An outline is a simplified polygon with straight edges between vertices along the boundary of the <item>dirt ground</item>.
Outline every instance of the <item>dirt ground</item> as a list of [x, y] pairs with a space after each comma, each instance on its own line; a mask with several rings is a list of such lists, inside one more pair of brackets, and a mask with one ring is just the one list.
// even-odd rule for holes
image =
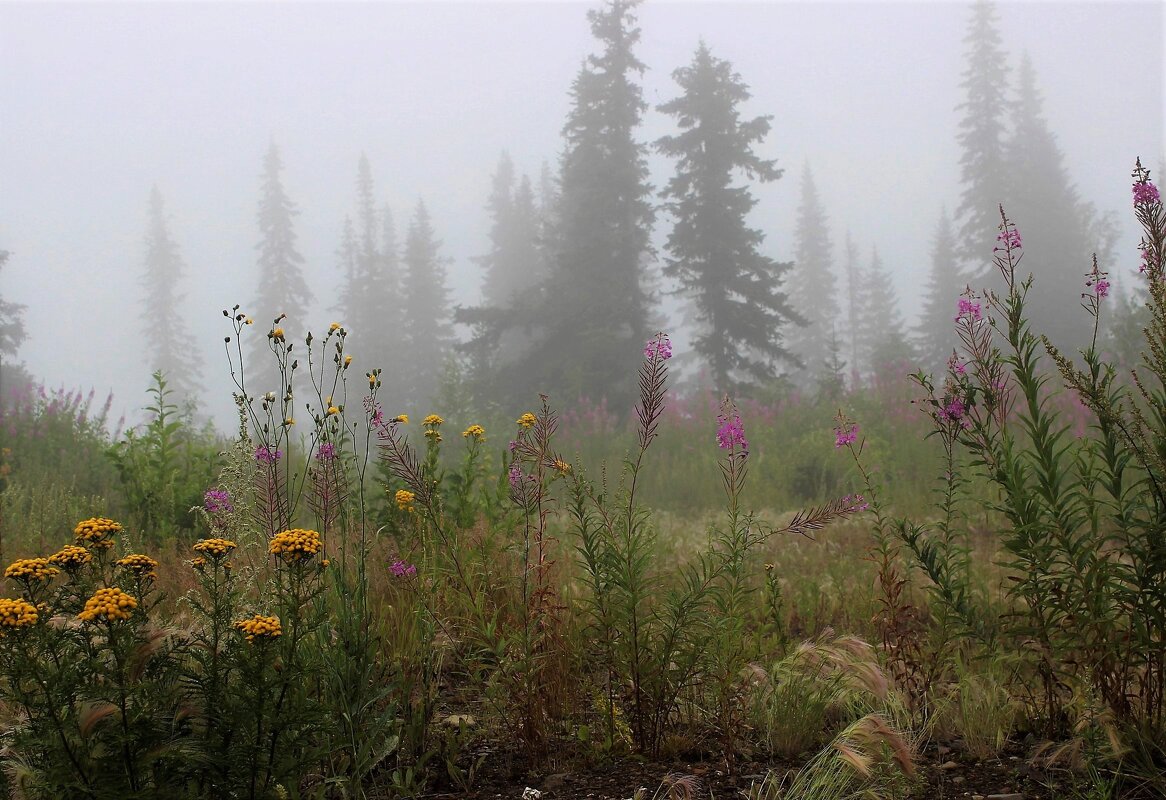
[[[646, 788], [645, 799], [650, 800], [666, 779], [684, 775], [695, 778], [693, 795], [675, 794], [685, 800], [728, 800], [748, 797], [748, 788], [761, 782], [770, 769], [781, 775], [794, 773], [802, 764], [791, 762], [744, 762], [729, 768], [722, 762], [694, 761], [649, 762], [628, 757], [580, 769], [548, 773], [527, 772], [513, 757], [487, 751], [472, 784], [467, 789], [445, 788], [421, 796], [433, 800], [521, 800], [527, 788], [539, 791], [538, 800], [628, 800], [639, 787]], [[1065, 770], [1037, 770], [1017, 751], [989, 761], [977, 761], [941, 745], [931, 745], [917, 761], [920, 784], [909, 796], [921, 800], [987, 800], [1057, 800], [1072, 796], [1072, 776]]]

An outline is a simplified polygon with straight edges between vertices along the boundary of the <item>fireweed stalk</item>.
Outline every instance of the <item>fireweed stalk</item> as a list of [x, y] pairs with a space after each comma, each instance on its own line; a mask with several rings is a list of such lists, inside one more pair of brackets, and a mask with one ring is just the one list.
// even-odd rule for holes
[[623, 478], [612, 497], [603, 483], [598, 487], [575, 472], [569, 512], [587, 588], [584, 604], [590, 633], [606, 673], [608, 745], [615, 744], [621, 687], [628, 687], [632, 739], [642, 751], [655, 755], [677, 717], [682, 692], [698, 687], [712, 697], [725, 743], [737, 735], [732, 729], [738, 717], [739, 676], [745, 664], [742, 632], [750, 591], [744, 566], [748, 551], [777, 533], [809, 534], [833, 520], [861, 510], [861, 504], [847, 499], [797, 514], [788, 524], [777, 528], [759, 522], [739, 508], [740, 493], [747, 473], [748, 444], [740, 414], [728, 399], [722, 406], [715, 441], [725, 453], [720, 464], [728, 508], [728, 525], [711, 529], [708, 547], [692, 562], [679, 567], [659, 561], [651, 518], [636, 497], [637, 479], [664, 409], [668, 359], [673, 353], [662, 333], [647, 344], [639, 375], [640, 398], [636, 408], [638, 449], [625, 460]]

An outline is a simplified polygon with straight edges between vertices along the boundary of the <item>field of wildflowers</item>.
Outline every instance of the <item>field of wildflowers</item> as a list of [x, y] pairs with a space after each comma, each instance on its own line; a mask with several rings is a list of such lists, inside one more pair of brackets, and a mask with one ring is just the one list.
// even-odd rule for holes
[[[0, 539], [7, 593], [0, 601], [0, 766], [9, 796], [35, 798], [225, 798], [470, 796], [504, 751], [517, 781], [622, 758], [707, 760], [726, 773], [766, 765], [738, 788], [753, 799], [959, 796], [930, 761], [977, 764], [1020, 752], [1030, 796], [1163, 797], [1166, 778], [1166, 210], [1140, 163], [1132, 186], [1150, 302], [1144, 361], [1127, 380], [1092, 347], [1066, 355], [1027, 326], [1020, 228], [1002, 212], [995, 260], [1004, 288], [952, 299], [961, 346], [944, 373], [844, 395], [841, 410], [794, 397], [771, 406], [697, 394], [669, 395], [670, 338], [660, 333], [644, 346], [635, 412], [627, 421], [598, 404], [559, 411], [548, 396], [503, 422], [411, 415], [380, 406], [381, 371], [353, 377], [342, 324], [291, 343], [277, 317], [266, 332], [281, 391], [253, 393], [241, 354], [255, 324], [239, 307], [224, 312], [240, 427], [231, 441], [194, 427], [157, 375], [144, 429], [110, 435], [106, 415], [78, 394], [26, 394], [5, 404]], [[1097, 327], [1111, 283], [1095, 266], [1083, 279], [1083, 305]], [[706, 797], [697, 772], [663, 778], [657, 797]], [[513, 796], [584, 796], [552, 787]]]

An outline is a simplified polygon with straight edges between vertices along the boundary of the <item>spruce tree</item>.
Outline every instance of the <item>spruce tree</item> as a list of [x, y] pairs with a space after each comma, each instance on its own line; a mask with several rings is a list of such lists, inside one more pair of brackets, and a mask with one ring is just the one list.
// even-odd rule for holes
[[932, 373], [940, 373], [958, 344], [954, 322], [959, 298], [966, 286], [962, 281], [959, 269], [955, 233], [946, 209], [940, 215], [932, 248], [930, 272], [919, 320], [915, 330], [921, 367]]
[[503, 153], [499, 161], [487, 207], [491, 219], [490, 252], [476, 260], [483, 268], [483, 301], [486, 306], [501, 308], [511, 307], [519, 295], [544, 277], [541, 265], [542, 258], [539, 250], [540, 222], [530, 181], [525, 175], [516, 183], [513, 165], [507, 153]]
[[746, 216], [756, 203], [747, 186], [733, 184], [739, 174], [765, 183], [782, 176], [774, 161], [757, 157], [752, 148], [770, 132], [770, 116], [741, 120], [738, 106], [750, 97], [748, 89], [728, 62], [714, 57], [702, 41], [690, 65], [672, 73], [684, 94], [658, 107], [660, 111], [675, 117], [682, 133], [657, 140], [656, 147], [663, 154], [678, 159], [677, 171], [662, 193], [666, 207], [676, 221], [668, 240], [664, 275], [678, 283], [678, 291], [692, 300], [702, 328], [694, 339], [694, 349], [708, 364], [716, 390], [735, 393], [775, 377], [779, 362], [797, 363], [782, 344], [783, 328], [791, 321], [800, 322], [781, 287], [782, 276], [791, 265], [778, 263], [758, 252], [765, 235], [746, 225]]
[[[23, 317], [26, 306], [0, 298], [0, 356], [15, 356], [20, 346], [26, 338], [26, 333]], [[0, 250], [0, 273], [6, 265], [10, 256], [9, 252], [5, 250]]]
[[846, 287], [846, 328], [848, 336], [851, 383], [852, 388], [858, 384], [860, 375], [863, 368], [859, 344], [861, 310], [860, 293], [862, 286], [862, 272], [859, 262], [858, 248], [849, 231], [847, 231], [844, 248], [845, 253], [844, 272]]
[[1092, 323], [1080, 308], [1086, 273], [1091, 270], [1091, 254], [1106, 249], [1102, 227], [1096, 223], [1090, 208], [1081, 202], [1064, 165], [1064, 158], [1043, 115], [1043, 103], [1030, 59], [1025, 55], [1018, 71], [1016, 96], [1011, 105], [1014, 130], [1005, 145], [1009, 177], [1005, 209], [1022, 236], [1024, 257], [1020, 267], [1022, 274], [1032, 273], [1035, 281], [1034, 289], [1028, 293], [1026, 308], [1035, 330], [1047, 336], [1065, 352], [1072, 352], [1088, 343]]
[[256, 395], [275, 390], [282, 393], [282, 388], [276, 385], [278, 380], [275, 361], [270, 351], [270, 340], [266, 335], [276, 317], [287, 315], [279, 324], [289, 333], [289, 339], [299, 340], [309, 327], [304, 316], [313, 297], [302, 275], [303, 258], [296, 248], [296, 236], [292, 220], [299, 213], [285, 191], [281, 176], [283, 165], [277, 146], [272, 142], [265, 156], [258, 216], [258, 223], [262, 238], [257, 245], [259, 282], [250, 312], [259, 325], [252, 331], [247, 380], [250, 393]]
[[838, 285], [833, 268], [832, 248], [825, 210], [822, 206], [809, 164], [804, 167], [795, 232], [795, 259], [788, 283], [792, 304], [807, 322], [805, 327], [792, 327], [789, 334], [789, 349], [804, 365], [797, 375], [797, 380], [803, 388], [818, 385], [828, 370], [827, 363], [830, 358], [832, 342], [835, 336], [834, 324], [839, 314]]
[[986, 0], [977, 0], [972, 8], [968, 31], [965, 37], [966, 65], [960, 86], [964, 99], [957, 109], [962, 112], [957, 139], [961, 152], [960, 160], [962, 192], [955, 216], [958, 225], [957, 246], [963, 269], [969, 279], [981, 280], [991, 273], [991, 256], [1000, 219], [998, 209], [1001, 203], [1007, 204], [1007, 166], [1004, 149], [1005, 126], [1008, 116], [1008, 71], [994, 5]]
[[402, 318], [399, 267], [395, 229], [391, 213], [387, 205], [378, 211], [374, 182], [369, 161], [363, 153], [358, 164], [356, 210], [351, 240], [342, 247], [342, 259], [350, 259], [350, 268], [342, 294], [346, 301], [341, 320], [349, 332], [347, 348], [360, 363], [364, 371], [378, 367], [384, 371], [382, 396], [387, 404], [397, 400], [396, 392], [400, 383], [396, 375], [403, 365], [401, 356]]
[[863, 272], [859, 293], [861, 305], [858, 317], [858, 337], [861, 357], [868, 376], [873, 377], [882, 376], [886, 371], [915, 360], [915, 354], [906, 335], [903, 320], [894, 286], [876, 247], [872, 252], [870, 266]]
[[181, 310], [184, 297], [179, 288], [186, 269], [178, 247], [171, 235], [160, 190], [154, 185], [150, 195], [145, 247], [143, 284], [146, 308], [144, 334], [148, 369], [152, 372], [162, 370], [169, 386], [185, 406], [197, 405], [197, 393], [201, 386], [201, 373], [202, 360], [187, 329]]
[[563, 129], [564, 147], [560, 161], [552, 272], [533, 306], [531, 319], [541, 331], [525, 370], [537, 380], [534, 389], [561, 393], [568, 397], [606, 396], [616, 408], [631, 408], [634, 378], [646, 339], [650, 297], [645, 288], [645, 264], [650, 254], [649, 240], [653, 219], [645, 145], [634, 138], [646, 105], [635, 78], [645, 70], [633, 51], [641, 36], [633, 12], [639, 0], [613, 0], [600, 9], [589, 11], [587, 17], [603, 51], [588, 57], [571, 87], [572, 106]]
[[437, 240], [426, 205], [419, 200], [407, 232], [403, 262], [403, 278], [405, 342], [402, 372], [402, 402], [419, 413], [425, 410], [419, 406], [434, 399], [448, 358], [452, 353], [453, 333], [445, 260], [439, 256], [441, 242]]

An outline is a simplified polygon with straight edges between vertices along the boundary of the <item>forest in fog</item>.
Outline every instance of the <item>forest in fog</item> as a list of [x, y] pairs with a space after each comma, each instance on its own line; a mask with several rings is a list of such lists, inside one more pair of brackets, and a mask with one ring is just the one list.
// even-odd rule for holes
[[[1127, 66], [1110, 32], [1132, 37], [1161, 23], [1161, 9], [1145, 4], [1099, 8], [1040, 6], [835, 6], [846, 19], [837, 53], [814, 50], [792, 65], [787, 29], [746, 30], [758, 13], [808, 32], [825, 11], [812, 5], [690, 7], [620, 3], [601, 7], [348, 7], [323, 29], [335, 32], [369, 14], [428, 33], [413, 64], [401, 60], [330, 87], [325, 76], [300, 77], [289, 30], [308, 9], [292, 9], [267, 46], [234, 58], [270, 60], [252, 81], [263, 114], [195, 120], [184, 98], [213, 111], [230, 91], [221, 74], [179, 70], [216, 34], [208, 22], [178, 33], [179, 11], [97, 9], [95, 34], [126, 42], [127, 54], [97, 58], [92, 79], [124, 80], [119, 93], [164, 91], [149, 109], [121, 119], [115, 107], [87, 110], [83, 96], [86, 34], [65, 25], [55, 50], [51, 24], [31, 7], [9, 6], [9, 60], [19, 58], [21, 25], [46, 39], [46, 57], [65, 71], [48, 76], [43, 97], [8, 73], [0, 220], [5, 309], [4, 365], [10, 386], [17, 364], [51, 385], [110, 387], [131, 410], [154, 369], [220, 424], [229, 419], [225, 363], [213, 319], [236, 303], [254, 320], [252, 388], [262, 394], [274, 377], [257, 369], [276, 315], [292, 340], [339, 320], [361, 372], [383, 369], [390, 402], [417, 411], [444, 389], [483, 409], [507, 408], [542, 391], [629, 407], [636, 346], [657, 330], [671, 331], [686, 382], [745, 397], [828, 391], [888, 374], [942, 367], [955, 343], [950, 325], [962, 290], [989, 288], [1000, 203], [1024, 231], [1027, 267], [1040, 285], [1031, 309], [1039, 328], [1070, 351], [1084, 344], [1089, 329], [1076, 312], [1092, 253], [1112, 278], [1117, 309], [1106, 332], [1114, 352], [1128, 352], [1137, 265], [1114, 256], [1133, 236], [1107, 200], [1095, 201], [1097, 140], [1119, 129], [1123, 138], [1105, 156], [1135, 148], [1152, 167], [1161, 157], [1161, 47], [1126, 47], [1142, 80], [1124, 110], [1140, 129], [1089, 106]], [[463, 63], [441, 63], [451, 42], [476, 18], [528, 35], [569, 13], [574, 34], [554, 103], [535, 57], [515, 68], [479, 42]], [[96, 150], [99, 141], [133, 141], [145, 125], [168, 142], [176, 164], [143, 150], [156, 173], [134, 185]], [[474, 120], [500, 95], [519, 100], [516, 124], [474, 130], [455, 114], [436, 121], [442, 137], [405, 144], [395, 131], [460, 102]], [[1106, 53], [1092, 81], [1067, 79], [1056, 48], [1087, 30]], [[367, 139], [345, 154], [318, 119], [305, 132], [278, 124], [336, 110], [349, 97], [341, 140]], [[381, 83], [406, 87], [414, 106], [369, 109]], [[47, 118], [82, 115], [75, 130], [48, 129], [32, 117], [40, 107]], [[863, 94], [880, 96], [881, 106], [820, 110]], [[896, 23], [914, 17], [936, 23], [926, 36]], [[459, 171], [425, 185], [448, 155]], [[225, 131], [239, 149], [227, 156], [213, 150]], [[213, 179], [233, 194], [201, 202]], [[466, 163], [464, 140], [474, 144], [489, 159]], [[674, 60], [648, 62], [666, 38]], [[909, 129], [918, 117], [932, 119], [921, 141]], [[896, 63], [897, 38], [918, 58]], [[117, 230], [93, 229], [117, 210]], [[275, 106], [278, 96], [304, 105], [293, 112]], [[231, 17], [226, 8], [202, 10], [204, 18]], [[30, 178], [58, 189], [47, 199]], [[871, 20], [870, 42], [854, 37]], [[308, 65], [325, 53], [303, 48]]]

